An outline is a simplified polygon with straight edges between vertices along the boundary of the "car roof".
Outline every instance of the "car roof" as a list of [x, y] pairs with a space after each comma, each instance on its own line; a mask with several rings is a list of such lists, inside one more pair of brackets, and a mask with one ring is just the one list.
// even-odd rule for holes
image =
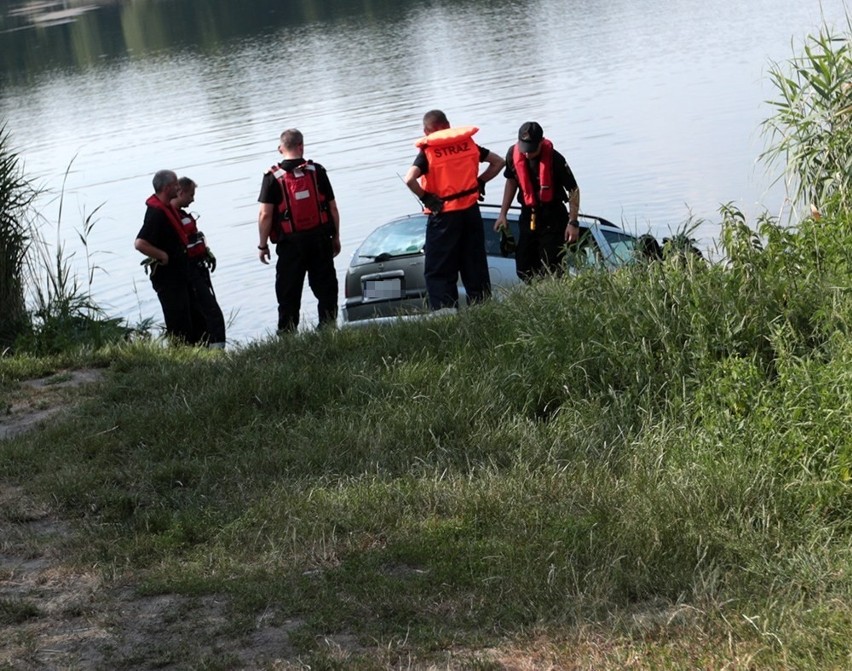
[[[604, 227], [609, 227], [616, 230], [620, 230], [619, 226], [608, 220], [602, 217], [580, 212], [579, 218], [586, 221], [591, 220]], [[486, 203], [481, 203], [479, 208], [483, 211], [483, 215], [488, 214], [495, 214], [499, 212], [501, 206], [496, 204]], [[508, 213], [510, 218], [519, 218], [521, 207], [517, 205], [511, 205]]]
[[[608, 220], [599, 216], [580, 212], [579, 217], [582, 221], [579, 223], [586, 223], [590, 220], [605, 228], [610, 228], [617, 231], [623, 230], [619, 226]], [[485, 216], [496, 218], [499, 213], [500, 205], [488, 203], [480, 203], [480, 209], [484, 217]], [[426, 216], [423, 212], [416, 212], [398, 216], [389, 221], [376, 228], [398, 222]], [[514, 205], [509, 207], [508, 218], [516, 220], [520, 217], [521, 207]]]

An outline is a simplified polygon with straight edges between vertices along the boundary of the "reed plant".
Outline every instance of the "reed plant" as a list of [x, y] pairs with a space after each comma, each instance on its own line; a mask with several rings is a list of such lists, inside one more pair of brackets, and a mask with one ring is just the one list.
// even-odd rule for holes
[[94, 350], [129, 338], [133, 330], [122, 318], [110, 317], [92, 297], [92, 287], [98, 266], [93, 262], [89, 244], [89, 237], [96, 223], [97, 208], [85, 217], [82, 231], [77, 232], [83, 246], [87, 266], [85, 280], [81, 280], [74, 266], [74, 255], [67, 253], [61, 235], [61, 207], [56, 226], [57, 234], [55, 244], [51, 245], [40, 235], [33, 235], [34, 262], [36, 267], [32, 289], [31, 330], [18, 338], [16, 344], [19, 349], [37, 355], [50, 355], [79, 348]]
[[3, 220], [0, 226], [0, 242], [3, 258], [0, 262], [0, 295], [3, 301], [4, 319], [0, 328], [0, 345], [16, 352], [47, 356], [82, 348], [92, 350], [147, 332], [149, 324], [143, 322], [138, 328], [131, 327], [122, 319], [108, 316], [91, 296], [95, 275], [100, 269], [94, 258], [97, 252], [90, 249], [89, 240], [97, 221], [96, 216], [100, 206], [84, 217], [82, 229], [76, 231], [84, 250], [86, 266], [86, 276], [82, 281], [74, 265], [74, 255], [67, 253], [62, 235], [65, 185], [74, 160], [66, 168], [58, 201], [58, 213], [55, 223], [56, 240], [52, 245], [43, 234], [51, 225], [43, 213], [34, 211], [34, 202], [43, 192], [25, 177], [17, 154], [7, 146], [9, 133], [0, 134], [0, 188], [5, 202], [0, 204]]
[[31, 221], [34, 214], [32, 206], [39, 193], [39, 188], [25, 176], [19, 155], [13, 147], [10, 133], [4, 124], [0, 129], [0, 313], [3, 317], [0, 323], [0, 350], [10, 347], [18, 335], [26, 331], [29, 325], [29, 318], [25, 303], [25, 281], [26, 257], [31, 241]]
[[794, 200], [812, 205], [816, 212], [838, 207], [847, 211], [852, 188], [852, 29], [852, 22], [847, 15], [847, 31], [840, 31], [823, 26], [816, 35], [808, 35], [801, 52], [785, 63], [775, 63], [769, 71], [778, 97], [769, 101], [775, 112], [764, 123], [764, 131], [772, 143], [763, 157], [771, 162], [780, 161], [785, 167]]

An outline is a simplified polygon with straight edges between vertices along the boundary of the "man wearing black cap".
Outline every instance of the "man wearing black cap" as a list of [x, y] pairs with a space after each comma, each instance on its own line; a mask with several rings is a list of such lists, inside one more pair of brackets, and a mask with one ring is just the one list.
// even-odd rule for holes
[[[497, 154], [477, 145], [471, 138], [479, 130], [475, 127], [451, 127], [445, 114], [440, 110], [431, 110], [423, 116], [424, 137], [415, 144], [420, 150], [405, 178], [406, 184], [424, 205], [429, 216], [426, 231], [424, 272], [430, 306], [433, 310], [458, 307], [458, 280], [460, 275], [470, 304], [488, 298], [491, 288], [485, 246], [484, 229], [478, 202], [484, 191], [484, 184], [495, 177], [503, 167], [503, 161]], [[479, 175], [480, 163], [489, 164]]]
[[551, 141], [544, 137], [543, 129], [537, 122], [531, 121], [523, 124], [519, 129], [518, 142], [507, 151], [504, 175], [506, 179], [500, 213], [495, 224], [495, 231], [507, 226], [506, 216], [516, 193], [521, 207], [518, 244], [516, 250], [516, 271], [521, 280], [528, 281], [545, 272], [559, 273], [562, 269], [562, 254], [565, 244], [576, 242], [579, 236], [578, 222], [580, 193], [576, 180], [564, 157], [554, 149]]

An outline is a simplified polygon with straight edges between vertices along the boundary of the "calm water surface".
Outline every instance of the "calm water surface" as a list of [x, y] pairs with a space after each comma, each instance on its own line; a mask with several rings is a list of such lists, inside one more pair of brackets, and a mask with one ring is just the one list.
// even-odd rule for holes
[[[400, 179], [410, 165], [424, 110], [444, 108], [453, 123], [479, 125], [478, 142], [503, 155], [523, 120], [537, 119], [573, 168], [581, 187], [583, 211], [617, 221], [630, 230], [665, 235], [691, 216], [707, 221], [695, 231], [703, 247], [713, 247], [720, 203], [733, 202], [749, 215], [784, 212], [783, 192], [756, 159], [765, 147], [759, 126], [771, 111], [764, 101], [775, 96], [766, 74], [771, 62], [787, 60], [822, 23], [844, 27], [843, 0], [721, 0], [715, 1], [593, 0], [428, 0], [291, 0], [194, 0], [63, 2], [26, 13], [24, 3], [0, 0], [0, 112], [29, 173], [52, 190], [41, 202], [47, 239], [63, 239], [85, 281], [86, 256], [76, 232], [91, 212], [96, 222], [89, 239], [89, 262], [97, 267], [91, 293], [111, 313], [132, 321], [162, 315], [132, 244], [141, 223], [154, 171], [168, 167], [199, 182], [195, 211], [220, 263], [213, 280], [224, 313], [231, 316], [229, 339], [239, 343], [269, 335], [275, 328], [274, 268], [257, 262], [256, 203], [262, 172], [276, 160], [277, 137], [284, 128], [299, 127], [306, 136], [306, 155], [328, 168], [341, 210], [342, 251], [336, 262], [341, 281], [354, 248], [376, 224], [419, 207]], [[303, 301], [303, 321], [315, 322], [315, 304], [308, 290]], [[500, 202], [502, 176], [489, 185], [488, 201]], [[58, 232], [58, 197], [69, 165]]]

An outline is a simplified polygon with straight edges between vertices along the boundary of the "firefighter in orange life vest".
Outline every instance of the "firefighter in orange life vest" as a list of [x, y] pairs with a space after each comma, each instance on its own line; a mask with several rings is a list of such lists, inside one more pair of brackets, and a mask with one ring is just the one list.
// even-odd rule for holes
[[333, 191], [324, 166], [304, 159], [303, 134], [297, 129], [287, 129], [281, 135], [278, 149], [284, 159], [269, 169], [264, 176], [258, 200], [260, 204], [258, 220], [259, 238], [259, 260], [268, 265], [270, 258], [269, 242], [275, 243], [277, 256], [275, 288], [278, 305], [278, 333], [296, 332], [299, 323], [301, 299], [305, 276], [318, 303], [319, 326], [335, 324], [337, 315], [338, 283], [333, 260], [340, 252], [339, 215]]
[[[438, 109], [425, 113], [423, 120], [424, 136], [416, 144], [420, 151], [406, 175], [405, 181], [410, 190], [420, 199], [429, 214], [426, 231], [425, 252], [425, 277], [431, 310], [458, 307], [458, 280], [460, 275], [470, 304], [489, 297], [491, 288], [486, 255], [483, 225], [478, 202], [484, 194], [484, 185], [499, 173], [505, 163], [498, 155], [474, 143], [471, 137], [479, 130], [474, 127], [451, 127], [445, 114]], [[478, 174], [480, 162], [488, 164], [482, 175]]]
[[517, 275], [529, 283], [535, 276], [550, 272], [558, 274], [563, 270], [562, 260], [565, 244], [576, 242], [579, 236], [578, 222], [580, 194], [576, 180], [563, 155], [554, 149], [551, 141], [544, 137], [543, 129], [536, 121], [523, 123], [519, 130], [518, 142], [507, 151], [504, 175], [506, 179], [500, 213], [494, 227], [496, 231], [506, 225], [506, 214], [517, 192], [521, 210], [519, 222], [519, 237], [515, 251]]

